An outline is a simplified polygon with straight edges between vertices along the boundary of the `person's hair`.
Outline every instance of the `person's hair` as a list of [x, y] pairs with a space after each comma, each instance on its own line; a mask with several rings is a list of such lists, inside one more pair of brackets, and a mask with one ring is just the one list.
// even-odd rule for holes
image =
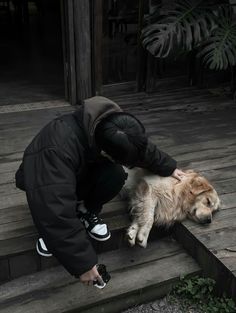
[[133, 166], [137, 161], [142, 160], [145, 154], [147, 143], [147, 138], [145, 133], [145, 129], [141, 122], [135, 117], [128, 113], [120, 112], [118, 113], [113, 113], [107, 117], [102, 120], [97, 126], [95, 130], [95, 141], [99, 148], [104, 151], [109, 155], [117, 162], [126, 165]]

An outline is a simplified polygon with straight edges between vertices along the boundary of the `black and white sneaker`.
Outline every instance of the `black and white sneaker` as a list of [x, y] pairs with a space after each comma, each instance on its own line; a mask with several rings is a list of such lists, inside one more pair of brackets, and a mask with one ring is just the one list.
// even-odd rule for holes
[[78, 213], [78, 217], [85, 227], [90, 237], [91, 237], [96, 240], [100, 241], [104, 241], [108, 240], [111, 236], [111, 234], [109, 230], [107, 225], [103, 222], [101, 218], [99, 218], [95, 213], [87, 212], [89, 211], [83, 212], [79, 210]]
[[36, 243], [36, 249], [39, 255], [46, 257], [51, 257], [52, 255], [48, 250], [42, 238], [39, 238]]

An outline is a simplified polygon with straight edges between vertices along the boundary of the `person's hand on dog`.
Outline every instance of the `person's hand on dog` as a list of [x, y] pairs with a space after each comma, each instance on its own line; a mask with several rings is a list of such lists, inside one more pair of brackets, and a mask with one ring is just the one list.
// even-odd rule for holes
[[186, 176], [186, 173], [185, 173], [181, 170], [177, 168], [176, 168], [172, 174], [171, 176], [175, 178], [180, 181], [182, 180], [183, 176]]
[[100, 281], [98, 282], [102, 281], [102, 279], [97, 270], [96, 264], [92, 269], [84, 273], [80, 276], [80, 281], [84, 284], [88, 286], [92, 286], [95, 280], [96, 281]]

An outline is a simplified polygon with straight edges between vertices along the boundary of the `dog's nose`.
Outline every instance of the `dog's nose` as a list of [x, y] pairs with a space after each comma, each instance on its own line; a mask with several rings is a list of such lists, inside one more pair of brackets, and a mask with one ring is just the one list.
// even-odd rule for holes
[[212, 222], [212, 218], [210, 217], [209, 217], [205, 219], [205, 223], [210, 224]]

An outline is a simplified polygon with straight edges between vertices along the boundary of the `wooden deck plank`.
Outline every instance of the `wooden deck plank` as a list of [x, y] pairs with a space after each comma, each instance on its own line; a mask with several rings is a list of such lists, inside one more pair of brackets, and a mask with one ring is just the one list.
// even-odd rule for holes
[[[43, 125], [42, 123], [37, 129], [37, 131], [35, 129], [32, 134], [28, 132], [25, 134], [26, 138], [22, 137], [21, 139], [21, 134], [14, 139], [12, 143], [15, 145], [10, 145], [10, 147], [14, 146], [13, 147], [14, 150], [19, 152], [24, 150], [23, 149], [30, 140], [31, 136], [35, 135], [37, 132]], [[196, 136], [196, 134], [202, 134], [198, 130], [196, 126], [197, 122], [199, 124], [199, 119], [194, 119], [196, 120], [189, 119], [189, 122], [186, 122], [184, 116], [181, 119], [185, 125], [181, 126], [181, 132], [184, 133], [191, 133], [193, 128]], [[155, 132], [155, 134], [159, 133], [159, 140], [163, 135], [163, 134], [167, 129], [172, 127], [173, 129], [174, 124], [169, 123], [169, 125], [163, 125], [163, 120], [161, 124], [161, 126], [159, 122], [156, 128], [154, 124], [154, 129], [148, 129], [153, 126], [152, 125], [147, 127], [148, 132], [151, 133]], [[2, 153], [9, 153], [13, 152], [12, 149], [10, 150], [9, 150], [9, 140], [5, 138], [6, 139], [2, 140], [1, 145], [3, 148]], [[221, 133], [222, 134], [221, 130], [217, 133], [215, 129], [216, 134], [214, 135], [217, 139]], [[208, 120], [208, 126], [204, 126], [209, 128], [211, 130], [211, 126]], [[201, 137], [201, 141], [206, 141], [206, 139], [202, 138]], [[201, 129], [201, 125], [197, 125], [199, 129]], [[194, 143], [197, 138], [191, 142]], [[141, 118], [143, 119], [144, 117], [142, 114]], [[225, 128], [225, 125], [220, 126]], [[215, 138], [210, 138], [211, 140]], [[179, 123], [182, 121], [178, 121]], [[159, 143], [162, 144], [162, 142]]]
[[[18, 237], [23, 237], [27, 235], [36, 233], [37, 231], [33, 223], [32, 217], [29, 213], [26, 218], [26, 216], [25, 215], [24, 219], [18, 219], [18, 220], [5, 223], [1, 223], [0, 232], [0, 241]], [[118, 216], [114, 215], [108, 217], [104, 216], [104, 221], [108, 221], [107, 222], [110, 228], [114, 230], [114, 231], [121, 228], [127, 228], [130, 223], [127, 213]]]
[[214, 251], [215, 255], [216, 254], [218, 259], [224, 264], [225, 264], [230, 271], [235, 272], [236, 270], [236, 246], [234, 245], [235, 246], [225, 248], [220, 250]]
[[30, 214], [30, 212], [27, 205], [21, 205], [23, 206], [19, 206], [3, 209], [0, 210], [0, 225], [8, 223], [14, 222], [28, 218]]
[[[221, 105], [222, 98], [218, 98], [210, 96], [207, 100], [191, 91], [193, 99], [189, 98], [188, 90], [182, 94], [184, 105], [183, 107], [178, 103], [181, 99], [181, 93], [174, 93], [177, 98], [173, 99], [174, 94], [167, 93], [159, 98], [155, 96], [151, 100], [146, 98], [143, 102], [138, 99], [136, 105], [127, 98], [120, 101], [122, 107], [127, 109], [141, 119], [155, 142], [167, 152], [177, 159], [179, 166], [185, 168], [192, 168], [207, 176], [214, 185], [219, 193], [222, 200], [222, 210], [216, 214], [212, 224], [207, 227], [189, 222], [185, 222], [176, 233], [177, 237], [199, 262], [207, 274], [221, 281], [223, 288], [235, 297], [236, 293], [235, 260], [235, 252], [225, 250], [236, 243], [236, 195], [235, 191], [236, 181], [235, 147], [236, 139], [236, 112], [231, 101], [227, 100]], [[194, 113], [195, 109], [202, 112]], [[156, 104], [162, 102], [160, 106]], [[227, 109], [230, 105], [232, 109]]]
[[228, 194], [224, 194], [220, 196], [220, 197], [222, 204], [221, 209], [228, 208], [233, 208], [235, 207], [236, 197], [236, 193], [230, 193]]
[[36, 231], [34, 226], [33, 223], [31, 216], [29, 216], [28, 219], [21, 220], [14, 222], [3, 224], [1, 224], [0, 233], [0, 241], [2, 240], [11, 239], [9, 238], [23, 237], [26, 235], [32, 234]]
[[[131, 250], [127, 247], [122, 249], [122, 253], [118, 253], [114, 254], [110, 252], [107, 252], [99, 256], [99, 262], [104, 263], [105, 259], [109, 271], [113, 271], [119, 268], [124, 268], [128, 267], [142, 264], [144, 262], [150, 262], [155, 260], [162, 259], [176, 255], [183, 252], [182, 247], [175, 241], [168, 237], [155, 242], [155, 241], [150, 244], [143, 252], [142, 255], [138, 246]], [[9, 286], [12, 288], [3, 288], [5, 287], [0, 285], [0, 301], [6, 301], [12, 297], [16, 297], [21, 294], [38, 289], [43, 287], [46, 282], [51, 284], [51, 279], [48, 279], [45, 274], [45, 277], [39, 280], [37, 285], [32, 284], [33, 277], [29, 278], [30, 283], [19, 289], [17, 287], [24, 278], [19, 279], [15, 282], [9, 282], [4, 286]], [[54, 279], [57, 280], [57, 284], [62, 279], [71, 279], [67, 272], [61, 267], [59, 268], [48, 271], [51, 272], [58, 272]], [[110, 257], [107, 260], [107, 255]], [[37, 276], [39, 274], [34, 274]], [[44, 276], [44, 273], [41, 274]]]
[[26, 196], [24, 192], [19, 192], [19, 193], [3, 196], [1, 198], [0, 206], [0, 210], [3, 209], [5, 209], [17, 206], [25, 205], [27, 203]]
[[141, 254], [138, 248], [109, 252], [102, 255], [99, 260], [100, 263], [105, 263], [112, 277], [107, 288], [101, 291], [94, 288], [89, 288], [84, 286], [77, 280], [69, 275], [63, 268], [59, 267], [37, 274], [21, 278], [15, 281], [5, 284], [0, 287], [0, 309], [2, 313], [56, 312], [81, 312], [85, 313], [120, 312], [125, 308], [136, 303], [139, 303], [163, 296], [170, 288], [171, 284], [179, 280], [180, 275], [192, 275], [200, 272], [199, 267], [178, 245], [166, 240], [162, 242], [154, 243]]
[[[50, 119], [49, 114], [52, 117], [58, 114], [62, 114], [62, 112], [66, 112], [71, 111], [71, 106], [67, 106], [65, 107], [61, 107], [57, 108], [57, 107], [52, 108], [48, 108], [41, 110], [42, 109], [36, 110], [26, 111], [22, 110], [15, 112], [0, 114], [1, 118], [0, 119], [0, 123], [1, 129], [6, 128], [4, 127], [11, 124], [15, 124], [27, 125], [27, 123], [31, 123], [36, 114], [37, 115], [39, 121], [45, 119], [45, 120]], [[46, 116], [45, 112], [47, 112]]]
[[26, 234], [22, 237], [16, 237], [5, 239], [1, 241], [0, 242], [0, 260], [3, 259], [9, 260], [10, 257], [20, 254], [22, 255], [26, 254], [34, 249], [35, 249], [35, 244], [38, 238], [38, 234], [35, 230], [34, 232], [30, 233], [26, 235]]
[[0, 173], [4, 173], [11, 172], [15, 171], [19, 166], [21, 162], [21, 160], [16, 160], [18, 161], [6, 162], [6, 163], [4, 162], [0, 163]]
[[233, 225], [228, 222], [228, 226], [224, 227], [223, 226], [218, 229], [209, 230], [209, 232], [202, 232], [196, 233], [192, 230], [191, 232], [198, 240], [206, 246], [208, 250], [215, 251], [227, 248], [232, 246], [235, 245], [236, 239], [236, 225], [235, 221]]

